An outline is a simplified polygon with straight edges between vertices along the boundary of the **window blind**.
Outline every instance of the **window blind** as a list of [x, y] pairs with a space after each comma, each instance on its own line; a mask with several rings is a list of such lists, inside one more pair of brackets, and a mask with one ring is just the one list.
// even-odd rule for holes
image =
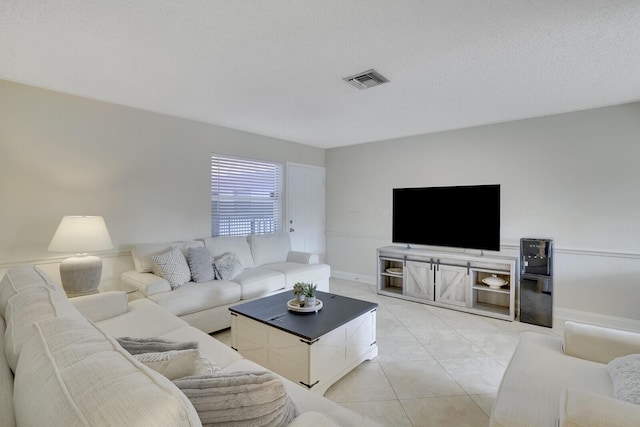
[[277, 232], [281, 230], [282, 218], [282, 188], [283, 164], [250, 159], [229, 157], [213, 154], [211, 158], [211, 202], [212, 236], [241, 236], [249, 234], [260, 234]]

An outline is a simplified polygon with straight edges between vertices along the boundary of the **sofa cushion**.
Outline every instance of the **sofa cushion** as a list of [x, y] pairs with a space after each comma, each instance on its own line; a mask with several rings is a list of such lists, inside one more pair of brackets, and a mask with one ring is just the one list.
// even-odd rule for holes
[[131, 252], [135, 267], [140, 272], [147, 272], [149, 273], [153, 271], [153, 261], [150, 257], [167, 251], [172, 247], [177, 247], [182, 251], [184, 256], [188, 256], [188, 248], [193, 247], [204, 247], [204, 242], [196, 240], [192, 240], [190, 241], [147, 244], [139, 244], [134, 246]]
[[43, 271], [33, 265], [16, 267], [7, 270], [0, 283], [0, 316], [5, 317], [6, 308], [8, 300], [22, 290], [32, 287], [47, 287], [53, 289], [59, 288]]
[[283, 274], [279, 272], [256, 267], [257, 268], [246, 269], [240, 274], [233, 279], [233, 281], [241, 285], [241, 299], [247, 299], [270, 293], [284, 288], [285, 284], [285, 278]]
[[167, 280], [173, 290], [176, 288], [191, 280], [191, 273], [185, 257], [180, 249], [176, 247], [172, 247], [168, 251], [158, 254], [150, 256], [154, 263], [153, 269], [153, 273]]
[[[520, 335], [519, 342], [503, 377], [499, 388], [497, 397], [492, 410], [491, 425], [515, 427], [536, 425], [543, 426], [551, 426], [556, 425], [559, 409], [560, 396], [567, 387], [577, 388], [611, 397], [613, 393], [611, 382], [604, 364], [567, 356], [562, 352], [562, 338], [531, 332], [525, 332]], [[531, 366], [539, 366], [543, 365], [544, 369], [532, 369]]]
[[310, 426], [317, 427], [341, 427], [338, 423], [330, 417], [325, 414], [319, 412], [313, 411], [309, 411], [301, 414], [295, 418], [292, 422], [287, 425], [287, 427], [306, 427]]
[[238, 425], [244, 423], [253, 426], [276, 426], [287, 425], [298, 414], [298, 410], [288, 395], [282, 380], [276, 375], [270, 371], [263, 370], [259, 371], [251, 371], [221, 372], [211, 375], [178, 379], [173, 381], [189, 399], [196, 409], [203, 424], [222, 424]]
[[13, 427], [15, 426], [15, 421], [13, 405], [13, 375], [6, 360], [3, 343], [4, 343], [5, 326], [4, 318], [0, 315], [0, 426]]
[[76, 318], [79, 322], [83, 322], [88, 325], [88, 321], [72, 306], [61, 288], [54, 289], [42, 287], [32, 287], [23, 290], [9, 299], [7, 304], [6, 319], [7, 326], [4, 339], [5, 352], [9, 365], [14, 372], [23, 346], [36, 332], [32, 325], [37, 322], [63, 316]]
[[330, 266], [326, 264], [304, 264], [289, 262], [279, 262], [281, 263], [266, 264], [261, 266], [260, 268], [280, 272], [284, 274], [286, 279], [286, 287], [291, 288], [296, 282], [316, 282], [329, 279], [330, 275]]
[[213, 237], [205, 238], [204, 241], [205, 246], [210, 250], [215, 259], [226, 253], [231, 252], [235, 253], [244, 268], [251, 268], [256, 266], [246, 237], [242, 236], [220, 236], [218, 237]]
[[161, 336], [166, 333], [183, 327], [189, 325], [184, 320], [172, 315], [159, 305], [148, 299], [143, 298], [129, 302], [129, 310], [126, 314], [96, 322], [96, 325], [107, 334], [112, 336], [143, 337], [150, 337]]
[[197, 248], [189, 248], [187, 260], [193, 281], [198, 282], [204, 282], [214, 280], [213, 256], [207, 248], [201, 247]]
[[614, 397], [640, 406], [640, 354], [632, 354], [626, 356], [618, 357], [607, 364], [607, 369], [611, 378], [613, 387], [613, 393]]
[[288, 254], [291, 249], [291, 246], [289, 233], [285, 232], [277, 232], [279, 233], [263, 234], [255, 234], [249, 235], [249, 242], [255, 265], [260, 266], [267, 264], [282, 262], [286, 262]]
[[208, 282], [200, 283], [189, 282], [172, 291], [150, 295], [148, 298], [175, 315], [179, 316], [211, 308], [229, 304], [240, 300], [241, 296], [241, 288], [237, 283], [217, 280]]
[[167, 379], [136, 361], [114, 341], [86, 322], [64, 317], [43, 321], [33, 325], [37, 332], [25, 345], [17, 367], [14, 389], [14, 404], [17, 424], [27, 426], [50, 425], [78, 426], [116, 425], [150, 425], [199, 426], [200, 422], [194, 409], [186, 397]]
[[177, 341], [197, 341], [199, 349], [207, 358], [211, 363], [220, 368], [224, 368], [240, 360], [243, 360], [240, 354], [229, 346], [216, 339], [210, 339], [211, 336], [200, 330], [190, 326], [186, 326], [162, 335], [162, 338]]

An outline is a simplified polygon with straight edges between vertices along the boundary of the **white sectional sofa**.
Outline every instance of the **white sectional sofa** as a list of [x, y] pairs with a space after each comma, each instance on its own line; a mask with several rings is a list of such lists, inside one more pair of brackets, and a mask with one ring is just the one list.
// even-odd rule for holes
[[[490, 422], [491, 427], [536, 427], [549, 426], [572, 427], [582, 426], [603, 427], [625, 427], [640, 426], [640, 404], [631, 403], [623, 398], [624, 383], [640, 402], [640, 334], [571, 322], [567, 322], [564, 329], [564, 338], [531, 332], [523, 333], [504, 375], [493, 407]], [[614, 364], [625, 367], [612, 377], [607, 369]]]
[[[139, 361], [122, 348], [116, 337], [142, 338], [146, 337], [161, 338], [179, 342], [196, 341], [200, 351], [224, 373], [247, 371], [264, 371], [263, 367], [243, 358], [229, 347], [170, 313], [159, 304], [143, 298], [128, 302], [125, 292], [109, 292], [67, 299], [63, 289], [36, 267], [26, 266], [9, 269], [0, 282], [0, 425], [4, 427], [19, 426], [201, 426], [200, 413], [177, 384]], [[279, 376], [299, 413], [288, 425], [292, 427], [307, 426], [376, 426], [375, 422], [356, 414]]]
[[[244, 237], [214, 237], [191, 241], [154, 244], [140, 244], [133, 247], [132, 252], [135, 270], [124, 272], [121, 276], [122, 282], [138, 289], [141, 294], [204, 332], [210, 333], [230, 327], [231, 321], [228, 309], [231, 305], [291, 289], [296, 282], [307, 282], [316, 284], [318, 290], [329, 292], [330, 267], [319, 262], [318, 254], [291, 251], [290, 237], [287, 232], [273, 234], [251, 235]], [[168, 281], [153, 273], [153, 261], [150, 256], [167, 251], [170, 247], [179, 247], [187, 258], [189, 248], [207, 247], [215, 259], [230, 252], [236, 255], [242, 266], [242, 272], [231, 280], [216, 280], [198, 283], [191, 281], [172, 290]]]

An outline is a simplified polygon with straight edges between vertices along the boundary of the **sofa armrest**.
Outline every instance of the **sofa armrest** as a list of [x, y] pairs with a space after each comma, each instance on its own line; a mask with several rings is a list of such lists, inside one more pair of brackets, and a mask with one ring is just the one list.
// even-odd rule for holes
[[582, 390], [569, 388], [563, 392], [560, 399], [559, 418], [559, 427], [631, 427], [640, 425], [640, 406], [611, 397]]
[[101, 293], [76, 297], [70, 299], [71, 302], [85, 318], [93, 322], [97, 322], [120, 315], [124, 314], [128, 312], [128, 302], [127, 293], [120, 291], [112, 291]]
[[122, 273], [121, 277], [121, 281], [135, 287], [146, 297], [160, 292], [171, 291], [171, 286], [167, 280], [151, 273], [142, 273], [136, 270], [133, 270]]
[[640, 353], [640, 334], [638, 333], [624, 331], [573, 322], [566, 322], [564, 329], [564, 350], [565, 354], [587, 360], [603, 363], [607, 363], [618, 357], [633, 354]]
[[287, 256], [286, 262], [292, 262], [306, 264], [319, 264], [319, 257], [317, 254], [305, 252], [295, 251], [290, 251]]

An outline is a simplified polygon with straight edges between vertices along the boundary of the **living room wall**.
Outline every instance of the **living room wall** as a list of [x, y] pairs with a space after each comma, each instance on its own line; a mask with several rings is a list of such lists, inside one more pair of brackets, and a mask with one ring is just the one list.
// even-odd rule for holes
[[[375, 283], [376, 265], [376, 248], [391, 244], [391, 214], [392, 188], [481, 184], [501, 184], [501, 254], [518, 256], [520, 237], [553, 237], [556, 251], [554, 309], [557, 318], [607, 323], [630, 329], [640, 329], [640, 211], [638, 160], [640, 156], [640, 103], [617, 106], [345, 147], [326, 150], [325, 164], [327, 180], [326, 214], [327, 256], [333, 275]], [[438, 209], [438, 201], [421, 201], [415, 209]], [[468, 206], [470, 215], [482, 206]]]
[[[103, 215], [116, 248], [105, 254], [104, 279], [116, 279], [122, 269], [129, 268], [129, 249], [134, 243], [180, 240], [210, 236], [210, 154], [214, 152], [237, 156], [324, 166], [324, 150], [230, 129], [60, 93], [0, 80], [0, 223], [0, 269], [26, 262], [58, 262], [62, 255], [45, 251], [63, 215], [76, 214]], [[57, 266], [50, 266], [50, 271], [57, 275]]]

